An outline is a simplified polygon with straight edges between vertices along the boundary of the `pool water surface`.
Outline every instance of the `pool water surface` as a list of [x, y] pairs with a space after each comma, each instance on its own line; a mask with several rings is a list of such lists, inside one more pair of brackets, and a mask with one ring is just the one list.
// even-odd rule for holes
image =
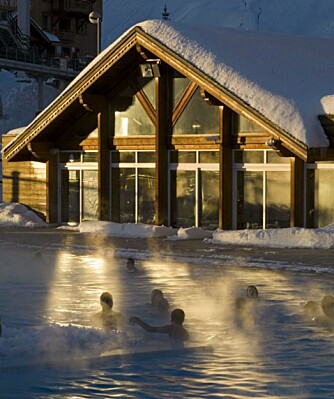
[[[38, 246], [8, 245], [3, 241], [0, 245], [1, 262], [0, 277], [0, 312], [3, 324], [3, 333], [0, 339], [1, 398], [190, 398], [334, 398], [333, 330], [304, 319], [302, 305], [309, 300], [320, 300], [323, 295], [332, 293], [334, 276], [328, 273], [294, 272], [250, 267], [244, 263], [231, 260], [211, 262], [185, 262], [158, 258], [136, 259], [137, 273], [127, 273], [126, 258], [116, 257], [112, 247], [94, 251], [72, 246], [43, 248]], [[192, 349], [174, 348], [167, 336], [147, 333], [137, 326], [126, 324], [123, 332], [102, 331], [91, 326], [91, 315], [100, 310], [99, 297], [103, 291], [112, 292], [115, 309], [127, 318], [135, 315], [152, 324], [158, 325], [168, 323], [169, 317], [156, 314], [145, 304], [150, 301], [151, 291], [156, 288], [163, 291], [172, 308], [183, 308], [186, 315], [184, 326], [190, 332]], [[256, 285], [259, 291], [259, 298], [251, 301], [242, 315], [236, 313], [235, 298], [245, 297], [247, 285]], [[99, 358], [100, 354], [120, 349], [134, 355]]]

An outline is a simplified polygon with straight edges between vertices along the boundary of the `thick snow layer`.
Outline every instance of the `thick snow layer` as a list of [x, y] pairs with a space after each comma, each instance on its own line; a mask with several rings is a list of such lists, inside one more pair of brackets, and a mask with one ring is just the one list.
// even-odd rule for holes
[[309, 38], [241, 30], [170, 23], [163, 21], [147, 21], [140, 24], [141, 28], [222, 86], [226, 88], [279, 127], [310, 147], [328, 147], [328, 140], [317, 118], [319, 114], [325, 114], [321, 101], [324, 96], [334, 93], [334, 84], [332, 74], [334, 67], [334, 54], [327, 51], [334, 45], [334, 40]]

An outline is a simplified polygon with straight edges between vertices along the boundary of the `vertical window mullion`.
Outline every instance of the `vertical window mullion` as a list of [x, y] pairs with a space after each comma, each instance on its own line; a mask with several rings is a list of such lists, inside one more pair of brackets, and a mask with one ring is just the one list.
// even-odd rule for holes
[[263, 223], [262, 228], [265, 229], [266, 229], [266, 209], [267, 205], [266, 202], [267, 184], [267, 173], [265, 170], [263, 173]]

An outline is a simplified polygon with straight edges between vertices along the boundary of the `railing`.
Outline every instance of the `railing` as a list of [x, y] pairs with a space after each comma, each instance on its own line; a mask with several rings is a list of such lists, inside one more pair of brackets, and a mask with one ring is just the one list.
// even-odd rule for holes
[[17, 9], [17, 0], [0, 0], [0, 12], [3, 11], [7, 11], [5, 12], [12, 11], [13, 11]]
[[[85, 68], [88, 64], [90, 60], [74, 58], [68, 58], [52, 56], [41, 56], [38, 52], [33, 49], [28, 52], [23, 52], [18, 49], [10, 48], [3, 48], [1, 45], [0, 50], [0, 59], [13, 61], [36, 65], [40, 65], [48, 67], [56, 68], [63, 71], [71, 71], [78, 72]], [[0, 68], [5, 65], [1, 65], [1, 60], [0, 61]]]

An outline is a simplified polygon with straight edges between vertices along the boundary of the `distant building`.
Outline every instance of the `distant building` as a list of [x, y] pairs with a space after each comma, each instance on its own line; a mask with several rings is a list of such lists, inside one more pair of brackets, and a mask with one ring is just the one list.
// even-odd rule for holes
[[29, 126], [20, 132], [11, 132], [3, 136], [3, 200], [23, 203], [44, 214], [48, 222], [62, 224], [93, 220], [140, 223], [182, 227], [196, 226], [208, 229], [246, 229], [281, 228], [294, 226], [321, 227], [334, 221], [334, 150], [333, 85], [334, 53], [326, 51], [333, 43], [329, 40], [228, 29], [201, 28], [161, 21], [148, 21], [132, 28], [89, 65], [53, 103], [41, 112]]
[[93, 10], [102, 14], [102, 0], [51, 0], [47, 1], [33, 0], [0, 0], [0, 58], [2, 58], [31, 63], [39, 63], [64, 69], [78, 70], [83, 69], [97, 54], [97, 26], [90, 23], [88, 16]]

